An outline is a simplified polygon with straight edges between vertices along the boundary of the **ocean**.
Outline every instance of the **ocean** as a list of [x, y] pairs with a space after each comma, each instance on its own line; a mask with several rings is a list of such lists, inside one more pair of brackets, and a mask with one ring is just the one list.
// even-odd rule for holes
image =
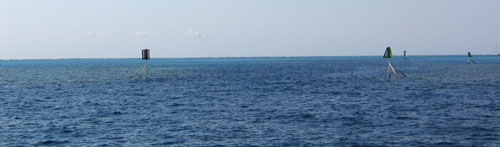
[[410, 63], [402, 62], [402, 57], [394, 57], [391, 63], [406, 74], [409, 78], [387, 79], [387, 60], [380, 57], [363, 56], [359, 57], [273, 57], [251, 58], [206, 58], [152, 59], [148, 61], [149, 73], [148, 80], [128, 77], [145, 63], [140, 59], [70, 59], [48, 60], [0, 60], [0, 146], [200, 146], [417, 146], [500, 146], [500, 56], [474, 56], [473, 60], [479, 64], [467, 64], [467, 56], [409, 56]]

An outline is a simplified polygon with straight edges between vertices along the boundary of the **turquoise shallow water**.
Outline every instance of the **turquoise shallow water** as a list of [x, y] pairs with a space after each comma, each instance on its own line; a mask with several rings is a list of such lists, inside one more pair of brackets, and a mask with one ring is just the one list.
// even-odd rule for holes
[[50, 145], [73, 146], [156, 146], [172, 145], [187, 146], [209, 146], [216, 145], [239, 146], [255, 145], [260, 146], [293, 146], [304, 145], [327, 146], [375, 145], [392, 146], [446, 146], [471, 145], [500, 146], [500, 56], [475, 56], [476, 65], [466, 65], [466, 56], [409, 56], [410, 63], [403, 63], [398, 56], [391, 62], [407, 74], [409, 78], [387, 80], [387, 61], [379, 57], [304, 57], [282, 58], [201, 58], [179, 59], [150, 59], [150, 80], [127, 79], [129, 75], [144, 64], [140, 59], [79, 59], [57, 60], [18, 60], [0, 61], [0, 146], [23, 146]]

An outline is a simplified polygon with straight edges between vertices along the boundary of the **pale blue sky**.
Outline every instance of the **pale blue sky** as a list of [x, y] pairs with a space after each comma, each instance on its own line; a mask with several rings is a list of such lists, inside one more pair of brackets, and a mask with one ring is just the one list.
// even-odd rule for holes
[[500, 41], [500, 0], [311, 0], [180, 0], [176, 1], [164, 0], [42, 0], [0, 0], [0, 59], [79, 58], [139, 58], [141, 48], [151, 48], [152, 57], [197, 57], [284, 56], [315, 56], [382, 55], [386, 46], [392, 46], [395, 55], [402, 54], [403, 50], [408, 50], [408, 55], [421, 55], [466, 54], [469, 50], [474, 54], [492, 54], [495, 42]]

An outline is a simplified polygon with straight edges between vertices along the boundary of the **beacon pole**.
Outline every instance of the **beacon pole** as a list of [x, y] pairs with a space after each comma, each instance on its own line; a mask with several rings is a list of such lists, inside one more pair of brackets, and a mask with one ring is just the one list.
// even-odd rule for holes
[[407, 77], [407, 75], [403, 73], [398, 69], [395, 69], [391, 63], [392, 53], [392, 51], [390, 47], [387, 47], [385, 52], [383, 58], [387, 58], [388, 60], [388, 78], [391, 79], [391, 74], [395, 74], [393, 75], [397, 78], [399, 78], [398, 74], [397, 70], [398, 71], [405, 77]]
[[148, 71], [147, 62], [150, 58], [150, 50], [148, 49], [143, 49], [142, 52], [142, 59], [145, 60], [145, 68], [144, 66], [145, 74], [145, 78], [147, 81], [148, 77]]
[[390, 61], [392, 60], [390, 60], [392, 57], [392, 51], [390, 47], [387, 47], [385, 52], [383, 58], [387, 58], [388, 60], [388, 77], [390, 80], [391, 76], [391, 71], [393, 72], [396, 77], [398, 77], [397, 73], [396, 72], [392, 66], [391, 62]]
[[403, 59], [403, 63], [409, 63], [410, 62], [408, 58], [407, 57], [407, 52], [405, 49]]
[[145, 65], [141, 68], [135, 72], [131, 75], [130, 75], [129, 79], [133, 77], [138, 73], [139, 73], [139, 71], [141, 72], [139, 76], [139, 79], [142, 79], [143, 74], [144, 75], [146, 80], [148, 79], [148, 70], [147, 63], [149, 62], [147, 62], [150, 58], [150, 50], [148, 49], [143, 49], [142, 52], [142, 60], [145, 60]]
[[471, 60], [470, 58], [472, 57], [471, 53], [469, 51], [468, 53], [468, 57], [467, 64], [470, 64]]

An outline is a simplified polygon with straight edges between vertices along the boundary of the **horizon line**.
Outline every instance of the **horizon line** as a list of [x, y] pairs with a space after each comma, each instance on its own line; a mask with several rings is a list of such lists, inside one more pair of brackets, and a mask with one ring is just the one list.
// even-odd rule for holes
[[[379, 56], [381, 57], [384, 55], [340, 55], [336, 56], [217, 56], [209, 57], [211, 56], [205, 57], [195, 57], [197, 56], [189, 57], [151, 57], [151, 59], [195, 59], [200, 58], [204, 59], [219, 58], [290, 58], [311, 57], [375, 57]], [[141, 57], [126, 57], [108, 58], [104, 57], [100, 58], [84, 57], [77, 57], [73, 58], [71, 57], [69, 58], [28, 58], [6, 59], [0, 59], [1, 60], [54, 60], [68, 60], [89, 59], [141, 59]], [[461, 55], [463, 54], [458, 54], [436, 55], [425, 55], [421, 54], [423, 55], [406, 55], [409, 56], [467, 56], [467, 54]], [[496, 56], [498, 55], [492, 54], [478, 54], [474, 56]], [[393, 55], [399, 57], [404, 55]]]

